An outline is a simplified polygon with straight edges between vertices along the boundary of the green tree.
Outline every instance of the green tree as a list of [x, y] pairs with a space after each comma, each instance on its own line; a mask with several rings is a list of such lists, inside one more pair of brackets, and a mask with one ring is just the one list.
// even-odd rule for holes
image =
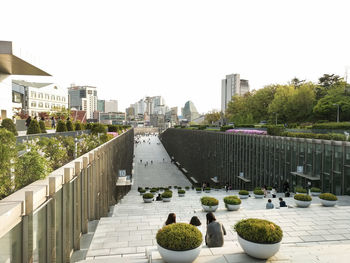
[[0, 199], [4, 198], [13, 192], [13, 188], [14, 186], [13, 182], [11, 178], [11, 168], [13, 168], [13, 164], [12, 161], [17, 157], [16, 142], [15, 137], [13, 133], [4, 129], [0, 129]]
[[65, 132], [67, 131], [67, 127], [65, 122], [61, 120], [59, 120], [57, 124], [56, 131], [57, 132]]
[[15, 163], [15, 186], [16, 190], [20, 189], [39, 179], [44, 179], [52, 170], [49, 162], [45, 157], [40, 155], [38, 147], [32, 146], [29, 151], [24, 154], [17, 159]]
[[278, 85], [268, 85], [261, 89], [252, 91], [252, 95], [248, 102], [247, 106], [255, 122], [259, 122], [264, 120], [268, 120], [269, 117], [268, 108], [271, 102], [273, 101]]
[[68, 157], [67, 150], [64, 145], [58, 138], [54, 137], [50, 138], [45, 138], [44, 136], [37, 144], [41, 147], [40, 148], [45, 154], [46, 159], [49, 160], [51, 168], [55, 170], [67, 163], [69, 158]]
[[82, 125], [80, 121], [78, 121], [74, 123], [74, 126], [76, 127], [74, 127], [76, 131], [81, 130], [82, 130]]
[[41, 120], [40, 119], [39, 124], [41, 132], [42, 133], [47, 133], [45, 125], [45, 122]]
[[73, 125], [71, 121], [69, 120], [67, 120], [66, 123], [67, 131], [74, 131]]
[[18, 135], [18, 133], [16, 129], [16, 127], [12, 120], [8, 118], [6, 118], [2, 121], [1, 125], [2, 127], [11, 132], [16, 136]]
[[213, 111], [206, 113], [204, 119], [206, 124], [212, 124], [218, 121], [221, 117], [220, 112], [219, 112], [215, 110], [211, 110]]
[[319, 78], [319, 80], [318, 85], [315, 90], [316, 98], [318, 100], [322, 98], [327, 95], [328, 91], [337, 86], [343, 82], [343, 78], [340, 77], [340, 76], [333, 74], [324, 74], [323, 76]]
[[33, 119], [33, 121], [32, 119], [27, 130], [27, 134], [37, 134], [41, 133], [41, 131], [38, 121]]

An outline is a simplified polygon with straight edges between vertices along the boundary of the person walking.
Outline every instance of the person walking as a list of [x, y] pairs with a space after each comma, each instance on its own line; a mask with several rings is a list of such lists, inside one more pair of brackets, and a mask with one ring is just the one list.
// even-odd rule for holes
[[207, 222], [207, 231], [205, 237], [205, 241], [207, 246], [210, 247], [222, 247], [224, 244], [224, 235], [226, 235], [226, 231], [224, 227], [221, 223], [217, 222], [215, 216], [212, 212], [208, 212], [206, 216]]
[[55, 128], [56, 126], [56, 122], [54, 117], [52, 115], [51, 120], [51, 128]]

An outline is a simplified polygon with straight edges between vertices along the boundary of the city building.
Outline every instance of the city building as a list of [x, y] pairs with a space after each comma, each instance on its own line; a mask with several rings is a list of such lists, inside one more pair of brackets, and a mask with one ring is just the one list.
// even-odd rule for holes
[[170, 110], [165, 113], [165, 122], [171, 123], [169, 124], [172, 126], [177, 125], [179, 123], [179, 119], [177, 114], [178, 110], [178, 108], [176, 107], [172, 107]]
[[193, 102], [191, 101], [187, 101], [185, 104], [184, 108], [182, 108], [182, 117], [190, 122], [195, 119], [199, 118], [200, 116], [200, 115], [197, 110]]
[[12, 110], [15, 115], [20, 113], [27, 114], [31, 116], [37, 116], [41, 112], [46, 112], [50, 113], [62, 110], [68, 108], [68, 95], [66, 90], [58, 87], [57, 85], [50, 83], [46, 83], [30, 82], [22, 80], [12, 80]]
[[100, 123], [107, 124], [113, 124], [124, 125], [125, 123], [125, 113], [121, 112], [109, 113], [98, 112], [99, 116], [98, 119]]
[[113, 112], [118, 112], [118, 101], [116, 100], [98, 100], [97, 103], [97, 111], [106, 113]]
[[[12, 89], [12, 83], [13, 75], [20, 75], [43, 76], [51, 76], [51, 75], [13, 54], [12, 46], [12, 42], [8, 41], [0, 41], [0, 101], [0, 121], [6, 118], [10, 118], [15, 114], [12, 112], [13, 108], [13, 101], [21, 101], [15, 106], [20, 106], [22, 100], [20, 91], [13, 94]], [[12, 98], [13, 95], [16, 98]]]
[[249, 84], [248, 80], [240, 79], [240, 75], [238, 74], [233, 74], [229, 75], [226, 75], [226, 78], [222, 80], [221, 95], [221, 111], [224, 112], [226, 111], [228, 103], [231, 101], [233, 96], [237, 95], [241, 96], [248, 92], [249, 92]]
[[86, 111], [87, 115], [87, 119], [92, 119], [94, 111], [97, 111], [97, 92], [96, 87], [90, 86], [72, 86], [68, 88], [69, 104], [70, 109], [74, 108], [76, 110], [82, 110]]
[[97, 111], [101, 112], [105, 112], [105, 100], [97, 100]]

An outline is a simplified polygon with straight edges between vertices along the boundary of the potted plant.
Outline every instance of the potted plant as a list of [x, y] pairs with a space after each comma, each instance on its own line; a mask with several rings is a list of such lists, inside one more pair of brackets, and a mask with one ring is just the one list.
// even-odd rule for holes
[[321, 193], [321, 189], [316, 187], [312, 187], [310, 190], [312, 196], [319, 196]]
[[204, 211], [209, 212], [215, 212], [217, 210], [219, 202], [216, 198], [210, 197], [204, 196], [206, 197], [202, 197], [200, 200]]
[[312, 200], [311, 196], [304, 194], [298, 194], [294, 195], [294, 200], [297, 206], [300, 207], [305, 208], [310, 206]]
[[239, 193], [239, 198], [242, 199], [247, 199], [249, 196], [249, 192], [245, 190], [240, 190]]
[[336, 205], [338, 199], [334, 194], [328, 193], [323, 193], [319, 195], [320, 200], [322, 205], [327, 207], [331, 207]]
[[178, 189], [178, 196], [180, 197], [184, 197], [185, 196], [185, 192], [187, 191], [180, 189]]
[[274, 223], [267, 220], [251, 218], [247, 219], [243, 219], [235, 224], [234, 228], [237, 233], [239, 243], [245, 253], [253, 257], [261, 259], [267, 259], [271, 257], [277, 253], [280, 247], [281, 242], [283, 235], [283, 233], [280, 227]]
[[215, 191], [219, 191], [221, 187], [220, 186], [216, 186], [214, 187]]
[[255, 189], [254, 191], [254, 195], [256, 199], [260, 199], [264, 197], [264, 191], [260, 189]]
[[146, 190], [149, 190], [149, 187], [145, 187]]
[[170, 189], [172, 189], [172, 186], [167, 187]]
[[161, 187], [159, 188], [161, 193], [162, 192], [164, 191], [164, 187]]
[[188, 191], [190, 188], [191, 187], [187, 186], [184, 188]]
[[175, 186], [174, 185], [174, 189], [177, 189], [179, 187]]
[[143, 194], [143, 199], [145, 203], [151, 203], [153, 200], [154, 195], [151, 193], [147, 193]]
[[199, 193], [203, 192], [202, 191], [202, 188], [196, 188], [196, 192]]
[[241, 200], [236, 196], [227, 196], [223, 198], [225, 205], [225, 207], [230, 211], [235, 211], [239, 210], [241, 202]]
[[178, 186], [180, 187], [177, 187], [178, 191], [180, 189], [181, 191], [182, 187]]
[[162, 197], [163, 202], [170, 202], [172, 197], [172, 192], [170, 191], [164, 191], [166, 192], [162, 193], [161, 197]]
[[150, 191], [150, 193], [154, 193], [153, 194], [157, 193], [157, 189], [156, 188], [152, 188]]
[[295, 189], [296, 193], [297, 194], [307, 194], [307, 190], [301, 187], [296, 187], [296, 191]]
[[146, 191], [145, 189], [140, 189], [139, 191], [140, 195], [142, 195], [147, 192]]
[[269, 186], [265, 189], [268, 191], [266, 192], [270, 194], [272, 189], [272, 188], [273, 187]]
[[210, 187], [205, 187], [207, 188], [204, 188], [205, 193], [210, 193], [211, 189]]
[[158, 250], [164, 261], [170, 263], [184, 263], [193, 262], [198, 256], [201, 250], [201, 246], [203, 239], [201, 232], [195, 226], [185, 223], [175, 223], [162, 227], [157, 233], [156, 238]]

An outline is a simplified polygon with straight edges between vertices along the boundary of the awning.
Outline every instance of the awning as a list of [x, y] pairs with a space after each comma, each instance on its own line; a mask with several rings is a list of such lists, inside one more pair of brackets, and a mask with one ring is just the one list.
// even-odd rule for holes
[[251, 180], [247, 178], [245, 178], [241, 176], [238, 176], [236, 177], [242, 180], [247, 183], [251, 182]]
[[12, 54], [0, 54], [0, 73], [2, 73], [12, 75], [24, 75], [47, 76], [51, 76], [51, 75], [44, 71], [21, 59]]
[[303, 173], [293, 172], [291, 172], [291, 174], [305, 178], [312, 181], [320, 181], [320, 177], [311, 176]]

